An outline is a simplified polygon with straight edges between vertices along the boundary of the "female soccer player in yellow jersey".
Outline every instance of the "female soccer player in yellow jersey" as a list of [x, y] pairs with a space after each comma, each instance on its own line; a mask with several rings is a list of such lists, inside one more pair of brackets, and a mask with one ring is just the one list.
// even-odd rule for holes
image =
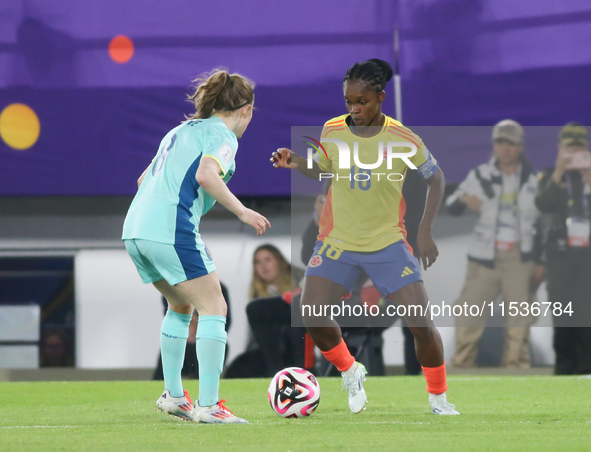
[[[271, 158], [274, 167], [295, 168], [305, 175], [318, 179], [320, 172], [332, 173], [332, 184], [320, 220], [320, 231], [314, 253], [307, 267], [301, 306], [325, 306], [336, 302], [348, 294], [362, 269], [367, 273], [384, 298], [389, 297], [399, 306], [403, 305], [416, 315], [405, 317], [415, 339], [417, 357], [421, 364], [426, 380], [432, 414], [450, 415], [459, 414], [447, 400], [446, 374], [441, 337], [426, 311], [428, 300], [420, 272], [420, 266], [407, 242], [404, 223], [405, 203], [402, 193], [402, 180], [409, 166], [416, 168], [429, 187], [424, 214], [418, 230], [418, 248], [425, 270], [435, 262], [439, 252], [431, 234], [434, 218], [442, 200], [445, 183], [443, 172], [420, 138], [399, 122], [383, 114], [381, 107], [386, 96], [384, 88], [394, 73], [388, 63], [377, 58], [354, 64], [345, 74], [343, 90], [348, 114], [329, 120], [323, 128], [321, 139], [326, 152], [315, 154], [311, 169], [305, 159], [285, 148], [278, 149]], [[325, 357], [343, 373], [343, 384], [349, 391], [349, 408], [356, 414], [364, 409], [367, 399], [363, 384], [366, 373], [365, 366], [355, 361], [343, 340], [340, 326], [333, 320], [325, 318], [321, 326], [304, 318], [310, 335]], [[394, 141], [407, 143], [394, 148], [408, 154], [405, 158], [386, 158], [370, 170], [367, 164], [375, 162], [376, 146], [379, 160], [383, 144]], [[348, 143], [351, 150], [358, 146], [358, 157], [354, 166], [339, 164], [341, 153], [338, 143]], [[384, 157], [392, 157], [393, 151], [385, 146]], [[408, 152], [408, 146], [416, 152]]]

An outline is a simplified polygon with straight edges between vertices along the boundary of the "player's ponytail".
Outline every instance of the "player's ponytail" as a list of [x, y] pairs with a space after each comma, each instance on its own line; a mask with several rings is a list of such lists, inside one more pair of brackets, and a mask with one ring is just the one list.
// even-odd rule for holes
[[254, 83], [241, 75], [235, 73], [230, 75], [225, 69], [217, 69], [195, 80], [198, 84], [194, 93], [189, 96], [189, 100], [194, 103], [196, 110], [194, 115], [189, 119], [203, 119], [211, 117], [214, 113], [232, 112], [248, 104], [252, 104], [254, 100]]
[[383, 60], [377, 59], [371, 59], [364, 62], [356, 63], [348, 69], [344, 79], [345, 83], [352, 80], [359, 80], [367, 82], [379, 92], [385, 89], [386, 83], [392, 79], [393, 75], [393, 71], [389, 63]]

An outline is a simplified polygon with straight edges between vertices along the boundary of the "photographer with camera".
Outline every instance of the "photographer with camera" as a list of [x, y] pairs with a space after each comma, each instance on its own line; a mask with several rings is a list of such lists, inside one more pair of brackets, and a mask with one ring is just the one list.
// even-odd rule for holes
[[591, 251], [589, 246], [591, 217], [590, 211], [591, 197], [591, 155], [589, 151], [589, 140], [586, 128], [575, 122], [564, 125], [559, 135], [559, 149], [555, 167], [547, 170], [541, 176], [536, 204], [540, 211], [550, 215], [550, 223], [545, 245], [548, 300], [551, 304], [560, 303], [563, 307], [572, 302], [573, 315], [554, 315], [554, 347], [556, 354], [555, 375], [587, 374], [591, 373]]

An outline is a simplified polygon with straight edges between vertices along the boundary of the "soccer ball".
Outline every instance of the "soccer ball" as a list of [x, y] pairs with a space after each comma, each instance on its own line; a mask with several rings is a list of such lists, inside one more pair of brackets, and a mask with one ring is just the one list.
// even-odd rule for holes
[[268, 390], [268, 396], [271, 407], [279, 416], [287, 418], [296, 418], [309, 416], [315, 410], [319, 403], [320, 399], [320, 387], [316, 378], [313, 374], [303, 368], [291, 367], [280, 371], [275, 375], [270, 383]]

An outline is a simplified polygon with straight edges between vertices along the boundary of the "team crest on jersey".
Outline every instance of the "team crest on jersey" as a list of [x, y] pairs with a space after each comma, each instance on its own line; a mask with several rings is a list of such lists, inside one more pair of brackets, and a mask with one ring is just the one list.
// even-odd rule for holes
[[316, 255], [312, 257], [309, 264], [310, 267], [318, 267], [322, 264], [323, 260], [321, 256], [317, 255]]
[[218, 151], [218, 154], [226, 166], [230, 163], [233, 154], [232, 150], [228, 144], [224, 143]]

